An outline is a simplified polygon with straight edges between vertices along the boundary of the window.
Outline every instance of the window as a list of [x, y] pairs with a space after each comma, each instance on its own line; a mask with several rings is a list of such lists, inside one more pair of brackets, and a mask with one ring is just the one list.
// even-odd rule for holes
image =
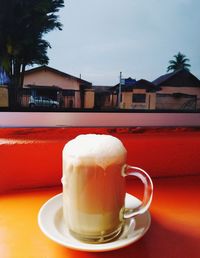
[[62, 95], [65, 96], [75, 96], [75, 90], [62, 90]]
[[145, 103], [146, 101], [146, 94], [133, 94], [132, 97], [132, 102], [135, 103]]

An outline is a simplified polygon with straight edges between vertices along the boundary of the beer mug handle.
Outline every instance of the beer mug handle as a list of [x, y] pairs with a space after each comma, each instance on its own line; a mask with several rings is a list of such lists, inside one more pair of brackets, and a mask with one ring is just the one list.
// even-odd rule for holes
[[123, 215], [124, 219], [128, 219], [140, 214], [144, 213], [149, 207], [151, 203], [153, 195], [153, 184], [151, 179], [149, 175], [142, 169], [137, 167], [126, 165], [125, 164], [122, 174], [123, 177], [127, 176], [132, 175], [130, 176], [135, 176], [141, 180], [143, 182], [144, 186], [144, 191], [143, 200], [141, 204], [138, 207], [134, 208], [125, 208], [124, 211]]

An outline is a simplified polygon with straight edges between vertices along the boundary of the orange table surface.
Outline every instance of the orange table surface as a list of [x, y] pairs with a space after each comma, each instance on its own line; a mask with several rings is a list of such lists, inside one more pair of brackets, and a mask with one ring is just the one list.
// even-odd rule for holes
[[[163, 258], [180, 258], [195, 258], [200, 257], [200, 176], [184, 176], [186, 177], [162, 178], [154, 178], [154, 195], [152, 204], [150, 210], [152, 221], [151, 226], [147, 233], [141, 239], [127, 247], [113, 251], [98, 253], [75, 251], [59, 245], [46, 237], [40, 230], [37, 223], [37, 217], [40, 207], [50, 198], [62, 191], [60, 187], [37, 189], [9, 193], [0, 195], [0, 258], [35, 258], [90, 257], [119, 257], [128, 258], [132, 257]], [[127, 182], [127, 192], [137, 196], [141, 195], [142, 190], [141, 185], [137, 180], [131, 180]]]

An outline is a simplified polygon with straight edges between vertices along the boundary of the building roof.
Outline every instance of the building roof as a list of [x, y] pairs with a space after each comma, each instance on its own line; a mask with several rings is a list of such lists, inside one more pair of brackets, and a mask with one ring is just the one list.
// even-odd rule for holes
[[128, 85], [122, 86], [122, 91], [125, 90], [123, 91], [127, 91], [131, 90], [132, 91], [134, 89], [146, 89], [147, 92], [156, 91], [160, 90], [160, 87], [156, 86], [156, 85], [149, 81], [144, 79], [141, 79], [137, 81], [136, 80], [134, 84], [130, 85]]
[[[125, 84], [122, 84], [121, 86], [121, 90], [124, 91], [132, 91], [134, 89], [146, 89], [147, 92], [156, 91], [160, 90], [160, 87], [157, 86], [153, 83], [147, 80], [143, 79], [141, 79], [137, 81], [135, 80], [130, 77], [126, 79], [124, 79]], [[114, 86], [113, 89], [117, 90], [119, 86], [119, 84], [118, 84]]]
[[25, 76], [27, 73], [27, 75], [31, 73], [35, 73], [36, 72], [45, 70], [48, 71], [52, 72], [64, 77], [76, 80], [80, 82], [80, 84], [84, 85], [85, 86], [90, 86], [91, 88], [92, 83], [77, 77], [71, 75], [58, 70], [48, 66], [43, 65], [45, 66], [41, 66], [34, 68], [30, 69], [26, 71], [25, 72]]
[[93, 85], [92, 88], [93, 90], [94, 88], [95, 93], [110, 93], [112, 91], [113, 87], [114, 86], [102, 86], [98, 85], [97, 87], [97, 85]]
[[[123, 87], [126, 86], [131, 86], [135, 84], [136, 83], [136, 79], [134, 79], [130, 77], [126, 78], [121, 80], [121, 85], [123, 85]], [[114, 86], [114, 87], [118, 88], [118, 87], [120, 84], [119, 83]]]
[[39, 85], [27, 84], [29, 85], [25, 85], [24, 88], [30, 88], [31, 90], [31, 88], [35, 89], [39, 89], [52, 90], [58, 90], [56, 91], [60, 90], [64, 90], [63, 89], [59, 87], [54, 85], [52, 86]]
[[153, 83], [158, 86], [165, 86], [182, 87], [189, 87], [187, 86], [196, 87], [200, 87], [200, 80], [196, 77], [190, 72], [184, 69], [180, 69], [176, 71], [171, 73], [168, 73], [159, 77], [155, 80], [151, 83]]

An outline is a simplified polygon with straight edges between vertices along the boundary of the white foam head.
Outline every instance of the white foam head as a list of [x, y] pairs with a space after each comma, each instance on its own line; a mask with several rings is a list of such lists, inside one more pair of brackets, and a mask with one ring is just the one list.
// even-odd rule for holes
[[65, 146], [63, 150], [63, 157], [64, 161], [67, 158], [73, 159], [73, 162], [78, 163], [85, 159], [90, 160], [89, 163], [94, 163], [104, 168], [114, 163], [121, 164], [125, 163], [127, 151], [121, 141], [117, 138], [110, 135], [94, 134], [84, 134], [78, 136], [74, 139], [68, 142]]

